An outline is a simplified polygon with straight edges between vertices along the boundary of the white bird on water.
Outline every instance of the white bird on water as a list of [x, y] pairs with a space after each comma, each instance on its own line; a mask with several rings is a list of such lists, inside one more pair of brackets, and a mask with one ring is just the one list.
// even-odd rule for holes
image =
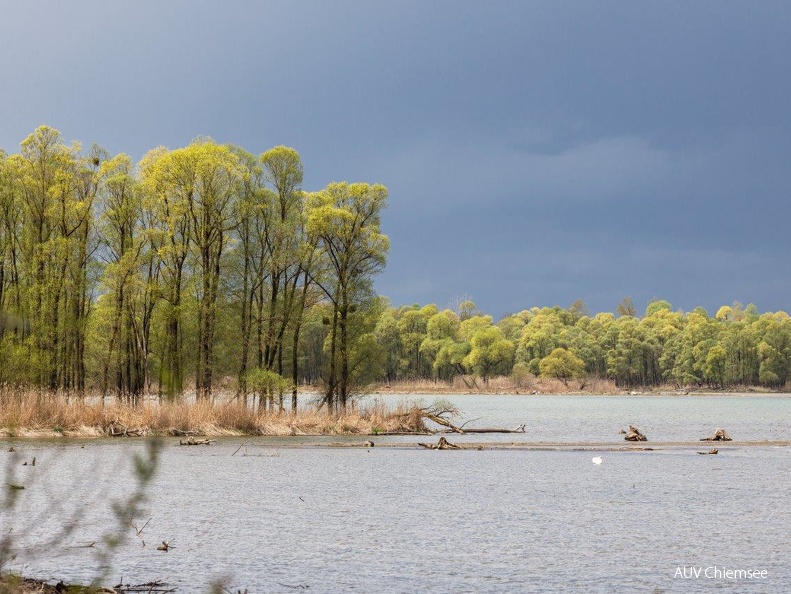
[[601, 465], [603, 461], [602, 457], [598, 456], [591, 459], [594, 464]]

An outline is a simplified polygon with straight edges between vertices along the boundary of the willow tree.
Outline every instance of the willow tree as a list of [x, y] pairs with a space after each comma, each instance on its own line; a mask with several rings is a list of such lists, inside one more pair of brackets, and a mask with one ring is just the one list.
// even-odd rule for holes
[[583, 377], [585, 373], [585, 366], [584, 361], [577, 356], [573, 351], [560, 347], [555, 349], [540, 361], [540, 372], [542, 377], [549, 377], [561, 380], [567, 388], [569, 380]]
[[[301, 190], [303, 167], [297, 150], [284, 146], [279, 146], [265, 152], [255, 161], [246, 153], [239, 151], [246, 170], [241, 198], [235, 211], [236, 227], [240, 242], [236, 251], [242, 261], [239, 270], [241, 297], [242, 344], [239, 377], [240, 390], [245, 393], [250, 355], [254, 355], [256, 369], [285, 376], [287, 370], [288, 336], [290, 331], [292, 410], [296, 411], [300, 332], [306, 307], [312, 302], [312, 271], [316, 250], [316, 241], [306, 233], [305, 193]], [[283, 395], [281, 391], [279, 408], [283, 408]], [[287, 386], [287, 381], [278, 385]]]
[[172, 310], [169, 319], [163, 366], [168, 395], [173, 396], [183, 389], [183, 372], [181, 355], [180, 314], [184, 265], [192, 247], [195, 253], [196, 285], [198, 307], [198, 352], [196, 370], [196, 392], [199, 397], [207, 397], [211, 393], [214, 363], [213, 358], [222, 255], [228, 243], [228, 235], [233, 226], [233, 202], [240, 190], [243, 173], [237, 156], [228, 146], [220, 145], [209, 139], [199, 139], [186, 147], [159, 154], [145, 171], [155, 195], [159, 200], [159, 209], [165, 235], [165, 264], [169, 277], [169, 299]]
[[55, 357], [55, 349], [59, 335], [58, 313], [61, 286], [59, 279], [57, 259], [54, 254], [53, 244], [57, 238], [54, 203], [54, 197], [61, 171], [67, 167], [73, 158], [71, 151], [63, 144], [58, 131], [48, 127], [40, 127], [23, 141], [20, 154], [14, 157], [23, 220], [20, 241], [21, 274], [24, 294], [21, 314], [30, 336], [30, 362], [34, 383], [52, 388], [57, 388], [57, 373]]
[[309, 234], [316, 238], [326, 263], [327, 276], [317, 277], [317, 282], [332, 306], [332, 313], [328, 322], [330, 326], [325, 401], [331, 411], [334, 406], [345, 409], [350, 390], [350, 358], [352, 347], [349, 340], [351, 318], [370, 295], [372, 278], [384, 268], [390, 240], [380, 231], [380, 218], [387, 201], [387, 190], [383, 185], [375, 184], [338, 182], [330, 184], [322, 191], [311, 195], [307, 226]]
[[483, 379], [484, 383], [488, 383], [489, 379], [498, 368], [502, 372], [513, 366], [513, 355], [516, 347], [513, 342], [505, 338], [500, 328], [496, 326], [490, 326], [476, 331], [470, 338], [470, 352], [464, 359], [463, 363], [470, 371]]
[[219, 145], [209, 140], [200, 140], [183, 149], [185, 159], [193, 160], [195, 169], [195, 185], [188, 197], [189, 212], [192, 225], [192, 234], [199, 262], [198, 357], [196, 375], [196, 392], [200, 398], [211, 395], [214, 367], [213, 355], [215, 343], [216, 321], [222, 257], [227, 246], [229, 233], [233, 227], [233, 203], [240, 191], [243, 174], [237, 157], [228, 146]]
[[82, 156], [80, 144], [66, 145], [57, 130], [42, 125], [22, 142], [20, 155], [12, 156], [4, 166], [14, 172], [13, 191], [18, 219], [12, 218], [12, 227], [18, 224], [18, 236], [13, 243], [14, 269], [19, 290], [19, 312], [28, 335], [31, 348], [28, 358], [32, 382], [54, 389], [75, 389], [80, 392], [85, 388], [84, 349], [84, 332], [90, 304], [88, 271], [94, 248], [93, 225], [93, 204], [100, 182], [99, 162], [103, 152], [95, 148], [89, 156]]
[[[451, 362], [452, 357], [450, 355], [459, 336], [460, 320], [456, 313], [448, 308], [431, 316], [426, 325], [426, 337], [421, 344], [420, 349], [421, 353], [431, 361], [435, 379], [441, 379], [451, 380], [458, 370]], [[460, 374], [464, 371], [461, 367], [462, 356], [455, 362], [459, 365]], [[444, 352], [444, 358], [440, 358], [440, 352]]]
[[144, 193], [143, 202], [144, 210], [150, 213], [150, 238], [160, 264], [159, 295], [166, 305], [164, 314], [165, 320], [164, 339], [160, 356], [159, 381], [159, 392], [171, 400], [182, 393], [184, 380], [182, 306], [187, 261], [191, 239], [191, 228], [188, 211], [188, 196], [192, 190], [193, 171], [188, 162], [173, 158], [172, 153], [163, 147], [151, 150], [144, 156], [140, 164]]
[[87, 156], [80, 156], [74, 160], [68, 187], [60, 194], [58, 203], [60, 232], [64, 239], [68, 262], [65, 267], [66, 274], [62, 281], [66, 287], [64, 305], [64, 330], [59, 388], [84, 393], [86, 376], [85, 363], [85, 341], [87, 321], [92, 305], [93, 289], [96, 281], [91, 269], [97, 247], [97, 238], [95, 230], [94, 205], [100, 188], [104, 182], [104, 172], [100, 165], [107, 156], [106, 151], [94, 145]]
[[231, 271], [236, 289], [239, 306], [239, 362], [237, 370], [237, 379], [239, 395], [247, 402], [248, 372], [252, 342], [253, 320], [253, 309], [256, 296], [264, 279], [264, 267], [261, 262], [265, 250], [260, 240], [264, 234], [263, 214], [267, 191], [264, 185], [263, 172], [259, 162], [253, 155], [238, 147], [231, 147], [238, 158], [243, 169], [239, 195], [234, 205], [233, 212], [234, 225], [238, 242], [233, 250], [235, 257], [231, 258]]
[[103, 284], [107, 292], [105, 296], [112, 310], [107, 347], [103, 364], [102, 386], [105, 391], [110, 387], [110, 377], [112, 374], [112, 386], [118, 394], [133, 401], [146, 389], [150, 322], [154, 301], [151, 297], [150, 279], [144, 273], [144, 269], [154, 264], [144, 224], [142, 197], [138, 181], [134, 178], [131, 159], [126, 154], [120, 154], [102, 164], [105, 177], [104, 188], [100, 195], [99, 231], [102, 241], [105, 262]]
[[18, 321], [21, 305], [21, 292], [19, 270], [21, 228], [22, 222], [21, 210], [22, 206], [13, 163], [4, 152], [0, 150], [0, 341], [4, 338], [5, 332], [19, 333], [22, 328]]
[[266, 202], [264, 212], [266, 219], [265, 227], [268, 250], [268, 295], [264, 298], [264, 285], [261, 286], [259, 305], [259, 319], [262, 329], [259, 345], [259, 367], [283, 374], [284, 337], [290, 321], [297, 309], [298, 284], [303, 272], [302, 252], [305, 239], [303, 229], [304, 194], [301, 189], [303, 178], [303, 167], [298, 152], [292, 148], [279, 146], [266, 151], [260, 157], [265, 180], [272, 189], [271, 200]]

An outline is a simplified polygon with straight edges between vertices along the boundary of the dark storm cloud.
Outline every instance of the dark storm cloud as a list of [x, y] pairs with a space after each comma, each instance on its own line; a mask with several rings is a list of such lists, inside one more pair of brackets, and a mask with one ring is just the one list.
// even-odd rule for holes
[[140, 156], [155, 145], [180, 146], [203, 134], [259, 152], [281, 142], [298, 148], [306, 165], [306, 188], [316, 189], [338, 178], [386, 183], [392, 198], [382, 223], [392, 242], [389, 264], [377, 287], [397, 304], [435, 302], [442, 306], [465, 294], [494, 316], [536, 305], [568, 304], [582, 297], [593, 311], [613, 309], [622, 296], [631, 295], [639, 306], [658, 295], [687, 310], [699, 304], [711, 309], [734, 300], [753, 301], [762, 309], [791, 309], [791, 283], [785, 222], [791, 214], [788, 162], [791, 151], [791, 16], [785, 2], [672, 2], [497, 2], [451, 2], [259, 2], [11, 3], [4, 6], [0, 35], [3, 40], [0, 146], [11, 152], [41, 122], [60, 128], [65, 137]]

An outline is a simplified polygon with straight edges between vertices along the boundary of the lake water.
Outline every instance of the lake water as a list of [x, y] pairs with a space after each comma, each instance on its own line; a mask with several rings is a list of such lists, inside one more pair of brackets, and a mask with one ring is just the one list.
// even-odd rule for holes
[[[148, 491], [146, 510], [135, 520], [145, 543], [114, 518], [108, 502], [121, 500], [135, 489], [130, 458], [145, 449], [140, 440], [16, 441], [17, 457], [6, 481], [25, 485], [13, 510], [0, 512], [0, 530], [13, 533], [19, 553], [7, 567], [35, 577], [87, 582], [98, 574], [103, 535], [116, 534], [128, 537], [113, 556], [106, 584], [165, 581], [182, 592], [208, 592], [212, 582], [251, 592], [683, 592], [791, 592], [791, 564], [789, 560], [791, 448], [766, 442], [791, 440], [791, 397], [615, 397], [455, 396], [450, 399], [478, 426], [528, 426], [525, 434], [451, 436], [453, 442], [568, 444], [550, 449], [502, 449], [431, 451], [413, 447], [417, 441], [435, 441], [433, 437], [375, 437], [378, 448], [309, 446], [360, 442], [367, 438], [232, 438], [204, 447], [178, 447], [178, 440], [165, 440], [158, 473]], [[618, 430], [631, 424], [640, 428], [655, 451], [617, 451], [625, 444]], [[722, 426], [736, 439], [714, 456], [696, 454], [713, 446], [694, 442]], [[728, 579], [726, 570], [766, 571], [764, 578]], [[168, 553], [154, 550], [163, 539], [174, 545]], [[66, 535], [59, 532], [72, 518], [75, 529]], [[20, 466], [36, 455], [36, 466]], [[593, 451], [570, 445], [586, 442]], [[600, 466], [591, 462], [598, 454], [604, 459]], [[2, 455], [12, 460], [5, 441]], [[94, 548], [73, 548], [96, 541]]]

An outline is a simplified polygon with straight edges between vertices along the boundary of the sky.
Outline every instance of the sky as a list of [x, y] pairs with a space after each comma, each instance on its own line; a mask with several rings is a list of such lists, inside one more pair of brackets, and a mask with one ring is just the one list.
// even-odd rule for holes
[[442, 309], [469, 298], [494, 318], [535, 306], [568, 306], [581, 298], [591, 312], [612, 311], [628, 295], [641, 312], [651, 299], [662, 298], [686, 312], [700, 305], [713, 315], [719, 306], [737, 301], [755, 304], [761, 312], [791, 309], [791, 3], [764, 1], [469, 1], [465, 0], [343, 1], [41, 1], [9, 0], [0, 13], [0, 150], [18, 152], [20, 142], [42, 123], [58, 129], [65, 139], [139, 157], [154, 146], [181, 147], [200, 135], [239, 145], [255, 155], [281, 143], [296, 148], [304, 161], [306, 190], [319, 190], [332, 181], [383, 183], [390, 191], [381, 226], [392, 242], [387, 267], [376, 281], [376, 290], [397, 305], [436, 303]]

